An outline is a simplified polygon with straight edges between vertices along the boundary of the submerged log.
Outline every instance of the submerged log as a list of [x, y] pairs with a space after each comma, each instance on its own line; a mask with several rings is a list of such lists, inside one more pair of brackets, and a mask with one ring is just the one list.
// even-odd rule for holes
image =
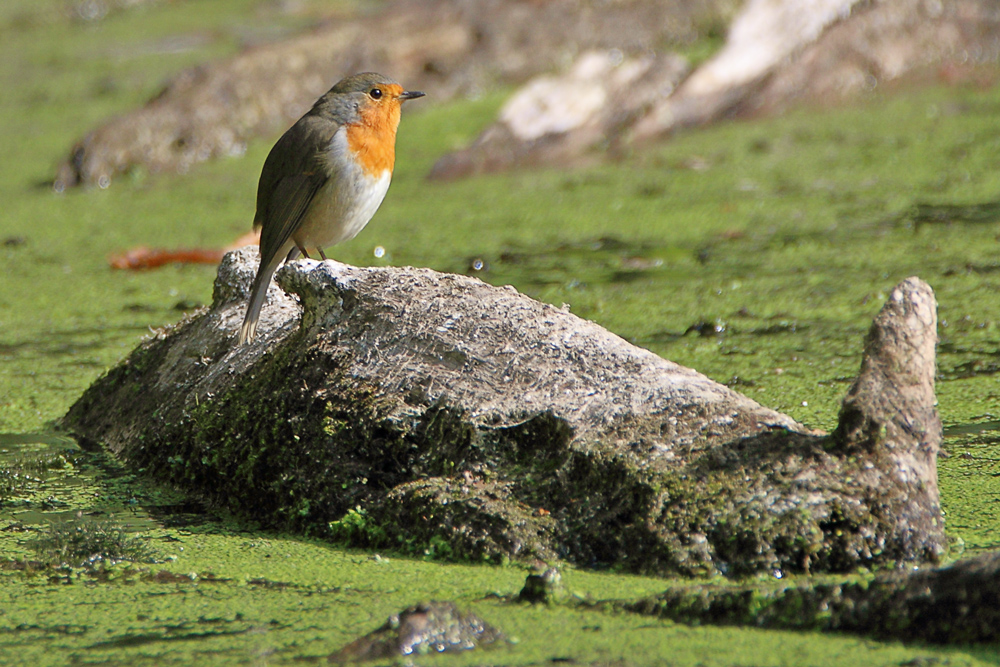
[[913, 277], [896, 287], [873, 326], [861, 371], [834, 436], [818, 434], [706, 377], [654, 355], [569, 312], [472, 278], [413, 268], [356, 268], [333, 262], [297, 261], [280, 268], [261, 319], [259, 338], [247, 347], [235, 344], [256, 262], [255, 248], [229, 253], [219, 270], [212, 307], [147, 341], [88, 390], [62, 420], [66, 429], [105, 446], [129, 464], [263, 525], [335, 538], [357, 546], [472, 560], [561, 559], [584, 565], [613, 564], [632, 571], [693, 575], [823, 571], [936, 560], [945, 548], [934, 466], [941, 433], [933, 402], [935, 303], [930, 287]]
[[946, 567], [896, 571], [882, 574], [867, 582], [827, 583], [808, 581], [787, 587], [684, 585], [674, 587], [659, 595], [635, 601], [600, 604], [633, 612], [694, 624], [732, 624], [771, 628], [854, 632], [877, 637], [940, 643], [996, 642], [1000, 633], [1000, 552], [991, 552], [958, 561]]

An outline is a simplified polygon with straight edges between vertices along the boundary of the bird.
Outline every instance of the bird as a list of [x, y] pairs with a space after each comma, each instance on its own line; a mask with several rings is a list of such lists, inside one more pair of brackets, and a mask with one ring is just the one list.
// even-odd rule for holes
[[403, 102], [424, 96], [423, 92], [406, 90], [391, 78], [372, 72], [364, 72], [342, 79], [320, 98], [275, 144], [264, 162], [258, 185], [254, 229], [260, 229], [260, 263], [251, 288], [246, 314], [239, 333], [239, 345], [245, 344], [255, 337], [260, 314], [273, 273], [281, 263], [315, 251], [323, 261], [327, 259], [324, 249], [353, 238], [365, 227], [380, 206], [389, 187], [395, 161], [395, 142]]

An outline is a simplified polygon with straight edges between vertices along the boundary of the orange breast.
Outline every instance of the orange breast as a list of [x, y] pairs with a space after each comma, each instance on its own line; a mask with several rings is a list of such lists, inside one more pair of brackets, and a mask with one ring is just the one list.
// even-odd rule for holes
[[347, 140], [349, 149], [367, 174], [373, 177], [378, 177], [386, 170], [392, 171], [394, 164], [396, 134], [400, 119], [400, 101], [393, 99], [381, 104], [373, 104], [361, 110], [361, 122], [347, 127]]

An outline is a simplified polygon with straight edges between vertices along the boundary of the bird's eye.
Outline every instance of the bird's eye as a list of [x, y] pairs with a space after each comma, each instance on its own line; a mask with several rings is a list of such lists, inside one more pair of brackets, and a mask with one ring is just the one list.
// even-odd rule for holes
[[377, 100], [381, 98], [383, 94], [381, 89], [377, 88], [373, 88], [369, 93], [370, 97], [375, 100]]

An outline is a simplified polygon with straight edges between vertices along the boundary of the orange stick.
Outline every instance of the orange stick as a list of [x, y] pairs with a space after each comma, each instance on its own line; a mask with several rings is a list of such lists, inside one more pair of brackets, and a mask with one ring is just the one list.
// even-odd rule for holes
[[248, 245], [259, 243], [259, 232], [251, 232], [241, 236], [232, 243], [221, 249], [192, 248], [188, 249], [152, 249], [145, 246], [139, 246], [120, 253], [116, 253], [109, 257], [109, 265], [115, 269], [138, 270], [155, 268], [168, 264], [178, 263], [183, 264], [218, 264], [226, 252]]

